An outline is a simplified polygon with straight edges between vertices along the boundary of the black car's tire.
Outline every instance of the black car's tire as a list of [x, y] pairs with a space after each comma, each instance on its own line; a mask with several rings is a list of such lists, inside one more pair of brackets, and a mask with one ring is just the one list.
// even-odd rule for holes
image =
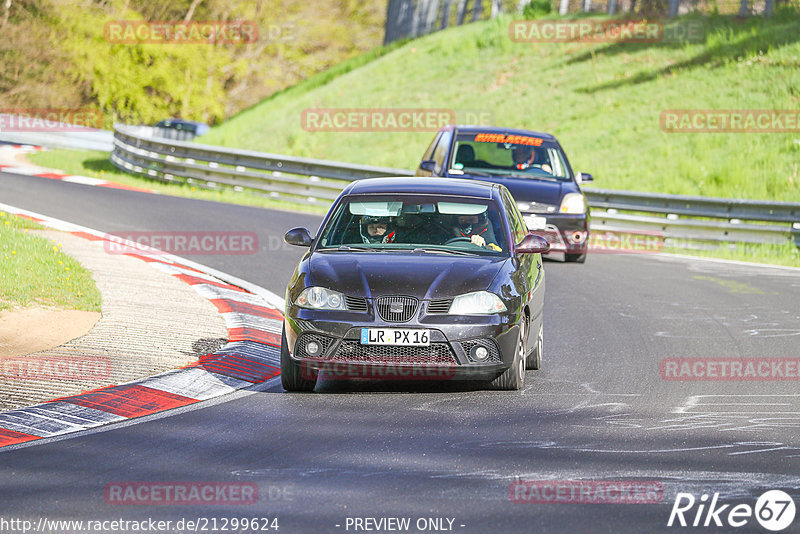
[[[283, 388], [287, 391], [310, 392], [315, 388], [316, 382], [316, 373], [312, 379], [303, 376], [303, 370], [300, 363], [295, 361], [290, 357], [284, 328], [282, 332], [281, 355], [281, 380]], [[315, 373], [309, 369], [308, 369], [305, 374]]]
[[543, 325], [541, 325], [537, 338], [536, 344], [533, 350], [526, 360], [526, 368], [530, 370], [539, 370], [542, 364], [543, 342]]
[[565, 262], [576, 263], [585, 263], [586, 259], [586, 253], [578, 254], [573, 254], [565, 253]]
[[493, 389], [504, 390], [518, 390], [522, 388], [524, 384], [526, 363], [524, 354], [525, 352], [524, 342], [525, 336], [525, 325], [524, 320], [520, 324], [520, 333], [515, 352], [515, 355], [511, 366], [502, 374], [493, 380], [490, 385]]

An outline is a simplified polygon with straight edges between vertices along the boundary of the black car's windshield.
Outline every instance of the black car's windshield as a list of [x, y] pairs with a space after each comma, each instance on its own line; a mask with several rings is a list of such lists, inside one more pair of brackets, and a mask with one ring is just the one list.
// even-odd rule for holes
[[448, 172], [453, 175], [466, 174], [497, 175], [509, 175], [533, 179], [570, 180], [571, 176], [561, 149], [555, 142], [532, 136], [485, 133], [461, 133], [456, 136]]
[[456, 197], [435, 197], [416, 195], [381, 196], [373, 195], [362, 195], [344, 198], [320, 234], [318, 248], [344, 251], [370, 248], [376, 250], [405, 250], [417, 252], [440, 253], [447, 252], [501, 255], [507, 252], [506, 232], [498, 207], [493, 200]]

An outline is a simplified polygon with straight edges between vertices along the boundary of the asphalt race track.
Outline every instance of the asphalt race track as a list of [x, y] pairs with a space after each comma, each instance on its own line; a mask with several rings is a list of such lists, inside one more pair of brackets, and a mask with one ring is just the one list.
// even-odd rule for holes
[[[0, 452], [0, 517], [91, 520], [118, 519], [278, 518], [281, 533], [356, 532], [351, 518], [412, 518], [446, 518], [439, 528], [466, 533], [507, 532], [767, 532], [752, 516], [742, 528], [666, 527], [677, 493], [719, 495], [718, 505], [731, 505], [719, 517], [724, 522], [733, 504], [753, 505], [766, 490], [781, 489], [796, 497], [800, 488], [800, 394], [797, 381], [675, 381], [663, 379], [660, 365], [665, 358], [800, 358], [800, 272], [651, 255], [594, 254], [582, 265], [547, 261], [544, 370], [530, 373], [522, 392], [487, 391], [465, 384], [398, 383], [322, 381], [314, 394], [286, 394], [274, 380], [257, 391], [234, 394], [217, 401], [63, 439]], [[284, 231], [303, 224], [316, 232], [320, 217], [80, 185], [32, 177], [0, 174], [0, 202], [108, 232], [201, 230], [256, 232], [261, 246], [258, 255], [190, 256], [194, 260], [253, 282], [283, 296], [286, 282], [303, 250], [281, 244]], [[108, 504], [104, 498], [106, 484], [123, 481], [165, 482], [184, 481], [255, 483], [259, 488], [257, 505], [131, 506]], [[634, 481], [659, 484], [663, 492], [655, 502], [628, 504], [585, 502], [511, 502], [509, 488], [517, 478], [524, 481]], [[800, 532], [799, 517], [783, 532]], [[685, 514], [693, 522], [698, 505]]]

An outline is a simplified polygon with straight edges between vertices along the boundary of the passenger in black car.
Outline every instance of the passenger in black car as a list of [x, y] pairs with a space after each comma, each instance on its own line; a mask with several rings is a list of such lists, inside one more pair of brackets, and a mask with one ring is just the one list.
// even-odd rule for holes
[[394, 242], [396, 236], [396, 232], [392, 223], [391, 218], [387, 217], [368, 216], [366, 215], [362, 217], [360, 227], [360, 234], [364, 244], [390, 243]]

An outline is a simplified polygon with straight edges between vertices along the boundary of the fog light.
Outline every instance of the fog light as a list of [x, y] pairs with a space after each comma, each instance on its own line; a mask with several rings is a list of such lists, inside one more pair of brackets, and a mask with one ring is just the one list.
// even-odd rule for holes
[[318, 355], [320, 350], [320, 346], [317, 342], [313, 341], [312, 341], [306, 344], [306, 353], [310, 356], [314, 356]]
[[482, 346], [477, 346], [472, 349], [472, 358], [479, 361], [483, 361], [487, 359], [489, 354], [487, 349]]
[[581, 244], [585, 240], [587, 233], [582, 231], [575, 231], [568, 235], [568, 237], [571, 242], [575, 244]]

